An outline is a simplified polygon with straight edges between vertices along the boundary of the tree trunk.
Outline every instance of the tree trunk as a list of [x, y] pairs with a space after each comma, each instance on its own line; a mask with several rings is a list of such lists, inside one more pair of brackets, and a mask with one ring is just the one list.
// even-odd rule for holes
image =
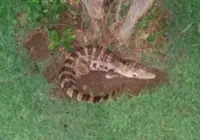
[[91, 25], [90, 23], [91, 28], [93, 31], [93, 35], [96, 35], [94, 36], [99, 37], [102, 31], [105, 26], [105, 22], [104, 18], [105, 14], [104, 13], [103, 4], [104, 0], [82, 0], [82, 2], [91, 20]]
[[125, 41], [129, 39], [133, 33], [134, 31], [134, 29], [138, 21], [144, 14], [145, 13], [147, 12], [152, 5], [154, 1], [155, 0], [132, 0], [132, 3], [130, 7], [127, 15], [125, 21], [119, 30], [120, 31], [117, 31], [115, 36], [116, 36], [117, 39], [121, 41]]
[[[126, 18], [124, 20], [120, 20], [119, 18], [119, 14], [121, 9], [122, 3], [126, 0], [117, 0], [116, 10], [115, 17], [115, 22], [110, 25], [111, 28], [113, 26], [112, 30], [109, 30], [109, 33], [112, 34], [113, 39], [114, 39], [120, 42], [124, 42], [130, 39], [131, 35], [134, 33], [134, 29], [138, 21], [149, 9], [152, 5], [154, 1], [155, 0], [131, 0], [131, 4], [128, 11]], [[97, 39], [104, 38], [102, 41], [103, 41], [107, 38], [108, 32], [106, 32], [109, 28], [108, 29], [108, 25], [106, 25], [107, 21], [105, 21], [105, 17], [110, 15], [106, 15], [104, 9], [104, 0], [81, 0], [82, 3], [88, 14], [90, 18], [91, 23], [90, 23], [92, 31], [93, 31], [93, 37]], [[109, 1], [116, 2], [116, 0], [107, 0]]]

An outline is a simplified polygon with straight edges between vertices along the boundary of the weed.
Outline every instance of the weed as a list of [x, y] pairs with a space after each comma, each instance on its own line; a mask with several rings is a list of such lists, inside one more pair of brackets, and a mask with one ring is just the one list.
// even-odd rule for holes
[[149, 39], [147, 39], [149, 43], [154, 44], [155, 44], [160, 34], [159, 32], [156, 32], [152, 34], [147, 38]]
[[143, 16], [141, 20], [139, 20], [136, 30], [136, 34], [140, 35], [141, 33], [144, 29], [145, 28], [148, 26], [149, 22], [155, 20], [156, 18], [157, 13], [158, 15], [156, 8], [153, 8], [150, 12]]
[[61, 46], [64, 46], [67, 51], [70, 52], [71, 50], [71, 45], [70, 45], [72, 40], [73, 40], [77, 37], [70, 32], [72, 32], [72, 28], [70, 27], [68, 27], [63, 33], [60, 39], [59, 40], [58, 34], [55, 30], [51, 31], [49, 31], [50, 44], [49, 47], [50, 51], [53, 51]]
[[61, 2], [60, 0], [28, 0], [25, 6], [25, 11], [28, 16], [31, 17], [34, 22], [40, 22], [41, 18], [43, 22], [47, 22], [48, 19], [55, 20], [55, 21], [58, 20], [59, 16], [59, 14], [63, 9], [67, 7], [67, 2], [66, 4]]
[[124, 5], [123, 3], [121, 9], [120, 14], [120, 18], [123, 19], [125, 18], [128, 12], [130, 6], [129, 1], [125, 1], [127, 2], [124, 2]]

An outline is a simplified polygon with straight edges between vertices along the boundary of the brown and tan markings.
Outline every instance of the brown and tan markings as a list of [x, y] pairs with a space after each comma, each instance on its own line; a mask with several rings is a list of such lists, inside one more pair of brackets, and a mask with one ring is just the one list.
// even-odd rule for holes
[[[77, 51], [70, 54], [66, 59], [60, 70], [59, 78], [61, 87], [64, 92], [65, 93], [71, 98], [73, 98], [79, 101], [96, 102], [101, 102], [109, 98], [109, 94], [101, 96], [96, 96], [88, 94], [84, 94], [80, 92], [79, 91], [76, 85], [76, 80], [80, 78], [82, 76], [87, 74], [91, 71], [103, 71], [107, 72], [106, 77], [107, 79], [112, 78], [119, 75], [124, 76], [129, 78], [146, 79], [151, 79], [155, 78], [155, 74], [150, 73], [146, 71], [146, 69], [139, 64], [129, 60], [125, 60], [119, 57], [113, 53], [109, 50], [99, 46], [95, 46], [89, 45], [85, 47], [80, 47]], [[115, 93], [113, 92], [111, 95]], [[112, 72], [112, 74], [109, 73]]]

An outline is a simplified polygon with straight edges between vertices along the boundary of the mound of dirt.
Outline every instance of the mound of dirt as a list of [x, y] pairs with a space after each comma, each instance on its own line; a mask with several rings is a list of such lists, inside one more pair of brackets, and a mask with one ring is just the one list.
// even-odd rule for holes
[[[92, 71], [87, 75], [81, 77], [81, 79], [77, 80], [77, 83], [79, 90], [85, 93], [87, 92], [91, 92], [95, 94], [99, 94], [112, 92], [113, 90], [117, 90], [119, 91], [116, 96], [116, 97], [120, 96], [123, 91], [125, 91], [130, 94], [137, 95], [143, 90], [145, 89], [149, 90], [156, 86], [157, 85], [167, 81], [167, 74], [164, 72], [151, 68], [150, 71], [156, 74], [156, 78], [151, 80], [143, 80], [133, 79], [122, 77], [117, 77], [110, 79], [106, 79], [105, 76], [105, 72], [97, 71]], [[48, 43], [49, 45], [48, 39], [45, 33], [42, 29], [36, 29], [38, 30], [31, 31], [28, 36], [27, 39], [22, 41], [23, 46], [27, 49], [32, 57], [32, 60], [35, 62], [42, 61], [50, 56], [52, 59], [51, 63], [50, 63], [43, 72], [44, 79], [45, 77], [49, 83], [53, 83], [55, 86], [50, 93], [50, 95], [59, 98], [69, 98], [62, 91], [59, 85], [58, 74], [60, 68], [64, 60], [63, 58], [64, 58], [62, 54], [58, 55], [55, 55], [51, 53], [48, 49]], [[74, 22], [70, 20], [76, 20], [70, 17], [69, 13], [65, 12], [61, 15], [61, 25], [59, 26], [52, 26], [48, 28], [52, 29], [56, 29], [59, 33], [63, 32], [66, 27], [62, 23], [69, 23], [65, 20], [67, 20], [71, 21], [69, 22], [75, 24], [72, 26], [77, 26], [77, 29], [80, 28], [80, 24], [77, 24], [77, 22], [78, 21]], [[77, 40], [72, 42], [73, 45], [81, 41], [77, 41]], [[128, 53], [125, 53], [127, 58]], [[147, 47], [144, 47], [144, 52], [146, 48]], [[80, 19], [78, 20], [79, 22], [78, 23], [80, 23]], [[122, 55], [123, 57], [123, 52]]]
[[[149, 70], [154, 73], [156, 73], [156, 78], [151, 80], [143, 80], [133, 79], [122, 77], [116, 77], [111, 79], [107, 79], [105, 76], [105, 72], [97, 71], [92, 71], [87, 75], [81, 77], [81, 79], [77, 80], [77, 84], [80, 91], [84, 93], [88, 92], [88, 91], [96, 94], [107, 93], [114, 91], [112, 90], [116, 90], [120, 91], [116, 94], [117, 97], [121, 95], [122, 91], [128, 91], [126, 92], [134, 95], [138, 95], [141, 91], [142, 90], [147, 89], [149, 90], [159, 84], [166, 81], [167, 79], [167, 74], [164, 72], [154, 69]], [[43, 75], [47, 80], [50, 84], [51, 83], [55, 84], [55, 88], [51, 91], [50, 95], [59, 98], [68, 98], [62, 91], [60, 87], [59, 86], [58, 73], [61, 66], [64, 60], [62, 56], [56, 56], [52, 55], [48, 49], [48, 42], [46, 38], [41, 32], [36, 32], [38, 33], [34, 33], [28, 41], [24, 42], [24, 46], [28, 49], [32, 57], [33, 61], [40, 61], [50, 56], [52, 57], [52, 61], [46, 68], [43, 73]]]

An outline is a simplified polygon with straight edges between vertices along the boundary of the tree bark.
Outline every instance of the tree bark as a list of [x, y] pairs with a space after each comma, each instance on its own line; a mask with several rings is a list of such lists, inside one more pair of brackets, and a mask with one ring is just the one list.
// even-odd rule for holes
[[[119, 11], [120, 13], [122, 2], [125, 0], [119, 0], [116, 12], [116, 22], [115, 22], [110, 26], [114, 25], [115, 28], [114, 31], [112, 30], [109, 31], [110, 34], [111, 32], [113, 37], [120, 42], [124, 42], [128, 40], [130, 38], [134, 31], [134, 29], [138, 21], [149, 9], [152, 5], [155, 0], [132, 0], [132, 4], [131, 4], [128, 12], [126, 17], [123, 21], [119, 19]], [[108, 27], [105, 16], [106, 17], [103, 5], [104, 4], [104, 0], [81, 0], [81, 1], [87, 12], [91, 20], [91, 28], [93, 31], [93, 37], [97, 39], [101, 39], [103, 41], [107, 39], [108, 33]], [[117, 27], [117, 26], [122, 25], [119, 27]], [[117, 25], [116, 27], [115, 26], [116, 25]]]
[[145, 13], [147, 12], [152, 5], [154, 1], [155, 0], [133, 0], [126, 17], [125, 21], [119, 30], [115, 33], [116, 35], [114, 36], [118, 39], [117, 40], [121, 41], [125, 41], [129, 39], [134, 31], [134, 29], [138, 21], [144, 14]]
[[105, 16], [104, 12], [103, 5], [104, 0], [81, 0], [81, 1], [86, 9], [87, 12], [90, 17], [91, 21], [91, 27], [93, 30], [94, 34], [96, 34], [98, 36], [101, 31], [105, 21], [104, 20], [104, 14]]

